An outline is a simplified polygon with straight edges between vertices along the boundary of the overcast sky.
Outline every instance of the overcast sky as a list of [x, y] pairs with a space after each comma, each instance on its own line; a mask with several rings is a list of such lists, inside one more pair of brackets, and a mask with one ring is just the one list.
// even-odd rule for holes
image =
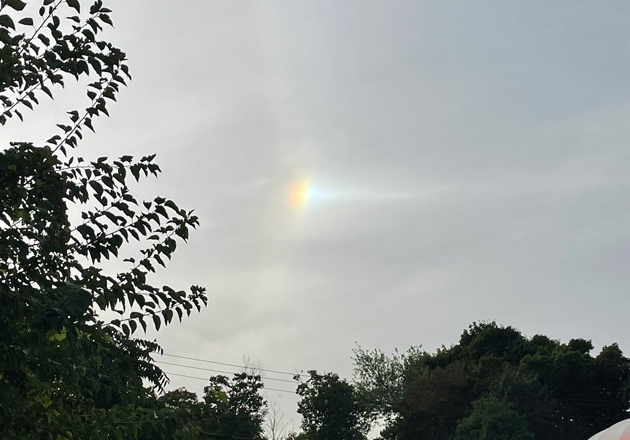
[[[460, 332], [473, 321], [493, 319], [532, 335], [540, 333], [565, 341], [576, 336], [592, 339], [597, 348], [616, 341], [630, 355], [628, 320], [630, 269], [630, 2], [621, 1], [321, 1], [214, 1], [112, 0], [116, 30], [108, 34], [128, 55], [134, 80], [111, 109], [111, 119], [98, 121], [96, 133], [83, 145], [98, 155], [157, 153], [163, 176], [138, 189], [146, 195], [162, 194], [199, 213], [202, 225], [158, 279], [180, 288], [197, 283], [208, 287], [210, 302], [205, 311], [159, 332], [158, 339], [167, 353], [238, 364], [246, 355], [266, 368], [288, 371], [315, 369], [351, 375], [354, 342], [386, 351], [421, 344], [428, 350], [457, 342]], [[297, 182], [309, 182], [312, 198], [296, 207], [289, 194]], [[204, 382], [172, 376], [172, 386], [200, 391]], [[293, 395], [271, 394], [288, 414], [295, 411]], [[166, 371], [204, 377], [207, 372], [165, 366]], [[291, 389], [291, 385], [269, 381], [269, 387]]]

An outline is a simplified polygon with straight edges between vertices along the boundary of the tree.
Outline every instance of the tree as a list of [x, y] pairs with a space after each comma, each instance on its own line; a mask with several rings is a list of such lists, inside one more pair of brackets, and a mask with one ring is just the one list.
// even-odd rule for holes
[[165, 417], [175, 426], [171, 433], [173, 439], [192, 440], [197, 440], [201, 433], [202, 406], [198, 398], [197, 394], [188, 391], [184, 388], [181, 388], [167, 392], [158, 398], [158, 405], [168, 416]]
[[397, 350], [391, 357], [379, 350], [367, 351], [358, 346], [353, 351], [353, 362], [361, 367], [354, 370], [353, 377], [357, 389], [364, 401], [369, 402], [374, 416], [388, 418], [395, 413], [393, 406], [401, 397], [403, 392], [403, 374], [405, 366], [409, 359], [420, 354], [420, 348], [413, 347], [406, 353], [399, 354]]
[[397, 436], [403, 439], [422, 438], [441, 439], [450, 437], [456, 427], [458, 420], [467, 414], [472, 392], [466, 373], [464, 364], [460, 362], [455, 362], [441, 367], [437, 367], [424, 374], [410, 375], [405, 387], [402, 399], [395, 405], [398, 415], [389, 426], [396, 426], [398, 431]]
[[[151, 354], [159, 350], [158, 344], [134, 338], [136, 331], [151, 322], [158, 330], [176, 316], [180, 319], [206, 304], [205, 289], [194, 285], [187, 291], [153, 285], [149, 277], [157, 265], [165, 266], [181, 240], [187, 240], [190, 229], [198, 225], [197, 217], [163, 197], [139, 203], [127, 187], [130, 179], [160, 174], [153, 155], [136, 160], [131, 156], [87, 161], [76, 153], [85, 129], [94, 130], [93, 119], [108, 113], [107, 106], [130, 77], [124, 52], [99, 37], [104, 25], [112, 25], [111, 12], [100, 0], [93, 1], [88, 8], [77, 0], [43, 0], [27, 4], [20, 0], [0, 1], [0, 80], [1, 124], [28, 118], [25, 110], [33, 110], [43, 95], [53, 96], [53, 91], [71, 78], [92, 80], [87, 87], [88, 104], [83, 111], [70, 110], [67, 122], [56, 125], [58, 130], [42, 146], [29, 142], [13, 142], [0, 153], [0, 421], [0, 436], [5, 439], [134, 438], [169, 436], [169, 424], [157, 404], [153, 392], [165, 385], [167, 377], [152, 361]], [[103, 266], [110, 259], [128, 265], [117, 273], [108, 273]], [[106, 310], [118, 313], [121, 318], [105, 322], [101, 317]], [[70, 222], [69, 209], [81, 211], [81, 221]], [[143, 247], [137, 255], [124, 245], [136, 241]]]
[[177, 430], [175, 434], [186, 440], [196, 439], [232, 438], [263, 439], [263, 423], [266, 412], [266, 403], [259, 392], [263, 386], [261, 376], [244, 373], [237, 373], [230, 379], [225, 376], [214, 376], [209, 379], [210, 384], [204, 388], [203, 400], [199, 400], [196, 394], [180, 389], [169, 392], [159, 398], [159, 404], [170, 410], [169, 419], [173, 421]]
[[358, 394], [352, 385], [346, 381], [339, 378], [338, 374], [330, 373], [322, 375], [313, 370], [309, 371], [310, 378], [306, 382], [299, 385], [297, 392], [301, 397], [298, 407], [298, 411], [302, 416], [302, 428], [305, 433], [296, 437], [312, 440], [326, 440], [330, 439], [343, 440], [364, 440], [369, 429], [369, 422], [366, 409], [362, 404]]
[[[616, 344], [604, 347], [599, 355], [591, 357], [592, 343], [586, 339], [573, 339], [565, 344], [542, 335], [527, 338], [516, 329], [490, 323], [474, 323], [462, 333], [459, 343], [431, 354], [414, 349], [403, 355], [385, 356], [379, 351], [368, 352], [361, 350], [355, 353], [355, 380], [365, 399], [377, 396], [375, 413], [389, 415], [381, 437], [385, 439], [451, 439], [456, 433], [461, 438], [476, 438], [484, 432], [490, 438], [498, 438], [513, 427], [513, 436], [527, 438], [532, 434], [539, 440], [562, 438], [588, 438], [601, 429], [626, 418], [630, 403], [630, 359], [626, 358]], [[504, 409], [497, 412], [502, 404]]]
[[276, 405], [272, 403], [268, 403], [267, 408], [267, 412], [264, 424], [264, 428], [266, 436], [269, 440], [282, 440], [287, 438], [287, 429], [288, 425], [284, 418], [284, 413], [280, 411]]
[[493, 396], [489, 396], [475, 400], [472, 404], [472, 411], [469, 416], [459, 421], [457, 425], [455, 436], [455, 440], [533, 440], [534, 436], [529, 430], [524, 419], [518, 412], [514, 410], [509, 402], [500, 399]]
[[[202, 426], [204, 432], [217, 433], [224, 436], [257, 439], [263, 439], [263, 424], [266, 411], [266, 402], [259, 392], [263, 387], [261, 376], [244, 373], [237, 373], [231, 380], [224, 376], [217, 376], [210, 378], [210, 384], [204, 388], [204, 408]], [[214, 437], [209, 435], [209, 439]]]

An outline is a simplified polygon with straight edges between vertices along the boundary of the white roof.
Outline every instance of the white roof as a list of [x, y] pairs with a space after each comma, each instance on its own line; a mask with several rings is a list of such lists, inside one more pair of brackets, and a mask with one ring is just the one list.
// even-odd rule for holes
[[592, 436], [589, 440], [630, 440], [630, 419], [626, 419], [617, 423], [610, 427]]

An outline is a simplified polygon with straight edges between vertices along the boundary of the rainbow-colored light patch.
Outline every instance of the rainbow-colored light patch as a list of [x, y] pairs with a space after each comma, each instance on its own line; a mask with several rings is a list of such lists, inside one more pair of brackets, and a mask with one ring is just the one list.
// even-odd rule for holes
[[310, 184], [307, 180], [303, 179], [293, 184], [290, 190], [290, 198], [292, 206], [297, 209], [301, 209], [305, 208], [308, 204], [313, 192]]

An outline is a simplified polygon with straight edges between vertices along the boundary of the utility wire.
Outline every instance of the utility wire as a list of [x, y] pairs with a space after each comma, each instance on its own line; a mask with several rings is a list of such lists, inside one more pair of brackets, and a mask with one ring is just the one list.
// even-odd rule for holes
[[[176, 358], [196, 361], [201, 362], [214, 364], [234, 367], [243, 368], [251, 368], [245, 365], [234, 364], [222, 362], [203, 359], [184, 356], [176, 355], [172, 354], [162, 353], [163, 356], [173, 357]], [[253, 369], [272, 373], [283, 374], [293, 376], [299, 375], [299, 373], [275, 370], [261, 368], [255, 367], [251, 367]]]
[[[165, 374], [175, 376], [184, 377], [194, 379], [202, 380], [204, 381], [208, 381], [208, 378], [202, 378], [202, 377], [186, 375], [174, 373], [170, 373], [165, 371]], [[263, 387], [264, 390], [268, 390], [272, 391], [283, 392], [291, 394], [296, 394], [294, 391], [279, 389]]]
[[201, 432], [202, 434], [219, 437], [234, 439], [241, 440], [256, 440], [260, 437], [243, 437], [226, 434], [218, 433], [213, 433], [202, 431]]
[[[228, 374], [235, 374], [230, 371], [219, 370], [200, 367], [193, 366], [174, 363], [158, 360], [155, 361], [158, 363], [174, 366], [182, 367], [192, 369], [207, 371]], [[280, 379], [276, 378], [262, 377], [263, 381], [266, 380], [278, 381], [287, 383], [298, 384], [297, 380], [292, 380]]]

